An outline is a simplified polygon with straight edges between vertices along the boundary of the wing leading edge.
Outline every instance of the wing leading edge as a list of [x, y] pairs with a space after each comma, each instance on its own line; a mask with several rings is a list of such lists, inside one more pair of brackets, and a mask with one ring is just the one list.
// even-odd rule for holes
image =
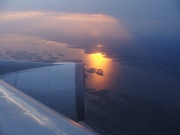
[[33, 135], [31, 134], [37, 135], [41, 134], [46, 135], [92, 135], [97, 134], [83, 127], [77, 123], [56, 112], [48, 107], [37, 101], [25, 94], [4, 82], [4, 81], [0, 80], [0, 121], [1, 119], [0, 126], [0, 134], [3, 135]]

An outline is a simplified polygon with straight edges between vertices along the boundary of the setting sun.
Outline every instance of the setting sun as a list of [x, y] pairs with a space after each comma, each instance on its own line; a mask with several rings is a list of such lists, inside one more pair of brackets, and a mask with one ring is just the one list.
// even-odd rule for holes
[[91, 60], [94, 66], [95, 64], [96, 66], [96, 67], [100, 68], [104, 67], [107, 62], [107, 60], [103, 55], [102, 53], [98, 52], [97, 53], [91, 54]]
[[103, 57], [101, 53], [97, 53], [93, 54], [93, 57], [99, 60], [102, 59], [103, 59]]

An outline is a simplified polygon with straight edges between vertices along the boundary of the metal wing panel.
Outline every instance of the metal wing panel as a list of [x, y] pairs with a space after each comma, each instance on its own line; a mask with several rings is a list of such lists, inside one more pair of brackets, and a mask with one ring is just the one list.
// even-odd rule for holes
[[56, 112], [44, 105], [26, 95], [12, 87], [7, 84], [1, 80], [0, 81], [0, 116], [1, 120], [0, 125], [0, 134], [5, 135], [25, 135], [23, 134], [30, 135], [34, 134], [53, 135], [92, 135], [96, 133], [90, 131], [60, 114]]

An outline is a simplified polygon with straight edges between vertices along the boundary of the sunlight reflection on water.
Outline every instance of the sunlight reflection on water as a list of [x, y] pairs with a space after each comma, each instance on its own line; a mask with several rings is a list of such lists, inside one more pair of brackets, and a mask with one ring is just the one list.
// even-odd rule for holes
[[[93, 88], [97, 90], [108, 89], [113, 89], [112, 83], [113, 85], [116, 81], [115, 79], [116, 73], [114, 73], [118, 70], [119, 73], [120, 71], [120, 69], [118, 64], [114, 62], [109, 58], [105, 58], [103, 54], [99, 52], [92, 54], [87, 54], [85, 58], [84, 58], [87, 63], [87, 65], [85, 65], [86, 69], [91, 69], [91, 71], [95, 70], [95, 74], [93, 71], [94, 74], [90, 73], [88, 73], [87, 84], [87, 88]], [[96, 69], [93, 69], [94, 68]]]

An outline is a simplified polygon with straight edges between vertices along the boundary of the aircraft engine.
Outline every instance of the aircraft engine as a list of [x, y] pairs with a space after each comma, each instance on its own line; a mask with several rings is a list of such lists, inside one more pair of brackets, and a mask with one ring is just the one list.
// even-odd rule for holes
[[59, 63], [51, 64], [47, 63], [31, 62], [21, 62], [4, 60], [0, 60], [0, 79], [1, 79], [9, 84], [25, 93], [35, 99], [66, 116], [75, 121], [80, 121], [85, 119], [85, 107], [84, 92], [85, 88], [84, 79], [84, 70], [82, 64], [72, 63]]

